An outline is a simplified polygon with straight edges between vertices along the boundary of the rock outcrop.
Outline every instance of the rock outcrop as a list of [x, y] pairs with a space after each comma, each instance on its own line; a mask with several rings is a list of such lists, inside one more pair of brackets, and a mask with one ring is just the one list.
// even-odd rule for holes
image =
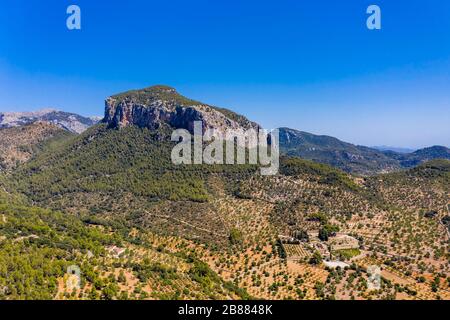
[[113, 128], [121, 128], [132, 125], [153, 130], [160, 128], [164, 123], [174, 128], [179, 128], [186, 129], [193, 133], [194, 121], [203, 121], [203, 130], [213, 128], [223, 132], [227, 129], [242, 129], [246, 130], [252, 128], [258, 130], [260, 126], [244, 117], [229, 110], [215, 107], [189, 99], [177, 93], [176, 89], [166, 86], [155, 86], [144, 89], [126, 92], [108, 98], [105, 102], [105, 117], [103, 121]]

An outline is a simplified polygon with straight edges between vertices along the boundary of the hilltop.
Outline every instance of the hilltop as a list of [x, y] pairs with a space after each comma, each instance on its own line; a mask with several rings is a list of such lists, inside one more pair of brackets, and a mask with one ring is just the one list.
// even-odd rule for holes
[[157, 129], [165, 125], [168, 125], [174, 128], [181, 128], [193, 131], [193, 121], [203, 121], [204, 129], [213, 128], [220, 130], [231, 129], [239, 129], [260, 128], [257, 124], [248, 120], [243, 116], [224, 108], [219, 108], [190, 99], [179, 94], [175, 89], [168, 86], [158, 85], [139, 90], [134, 90], [112, 96], [105, 100], [105, 116], [103, 122], [105, 122], [111, 127], [124, 127], [130, 125], [135, 125], [142, 128]]

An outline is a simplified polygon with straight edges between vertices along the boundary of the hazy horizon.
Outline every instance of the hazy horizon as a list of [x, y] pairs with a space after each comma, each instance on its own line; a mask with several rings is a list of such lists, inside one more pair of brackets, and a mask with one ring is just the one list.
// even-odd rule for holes
[[[390, 149], [401, 149], [402, 151], [397, 152], [403, 153], [408, 151], [413, 152], [419, 149], [436, 146], [442, 146], [450, 148], [450, 145], [440, 145], [434, 144], [417, 147], [402, 146], [379, 144], [381, 145], [372, 145], [356, 144], [351, 141], [346, 141], [337, 137], [332, 136], [326, 133], [308, 131], [308, 133], [317, 135], [330, 136], [339, 140], [357, 145], [366, 146], [371, 148], [378, 149], [383, 148], [387, 150]], [[63, 112], [74, 113], [86, 117], [94, 118], [97, 117], [103, 118], [105, 116], [102, 114], [91, 114], [93, 115], [86, 114], [82, 114], [65, 110], [60, 108], [52, 107], [46, 107], [42, 108], [32, 109], [25, 110], [27, 109], [19, 109], [15, 111], [1, 110], [0, 111], [5, 113], [10, 112], [34, 112], [46, 110], [62, 111]], [[300, 131], [304, 131], [303, 129], [291, 127], [281, 126], [279, 128], [287, 128], [296, 130]]]

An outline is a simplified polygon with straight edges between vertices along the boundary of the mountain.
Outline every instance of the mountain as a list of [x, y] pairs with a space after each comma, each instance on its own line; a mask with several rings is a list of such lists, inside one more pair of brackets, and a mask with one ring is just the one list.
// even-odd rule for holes
[[24, 162], [28, 161], [34, 155], [42, 149], [44, 143], [51, 139], [63, 139], [71, 135], [70, 133], [52, 124], [45, 122], [35, 122], [23, 126], [0, 129], [0, 170], [9, 170]]
[[433, 146], [426, 148], [420, 149], [414, 152], [406, 154], [399, 154], [386, 151], [385, 154], [399, 161], [402, 167], [408, 168], [416, 166], [424, 162], [436, 159], [450, 159], [450, 149], [446, 147], [442, 146]]
[[392, 151], [398, 153], [411, 153], [415, 151], [415, 149], [405, 148], [398, 147], [384, 146], [373, 146], [372, 149], [375, 149], [381, 151]]
[[323, 163], [339, 168], [347, 172], [365, 175], [370, 175], [378, 173], [389, 172], [413, 167], [424, 162], [435, 159], [450, 159], [450, 149], [442, 146], [436, 146], [422, 149], [407, 153], [401, 153], [389, 150], [379, 150], [363, 146], [357, 146], [337, 139], [329, 136], [322, 136], [287, 128], [280, 128], [280, 148], [281, 152], [287, 155], [312, 160], [316, 162]]
[[100, 120], [98, 117], [84, 117], [76, 114], [50, 109], [44, 109], [33, 112], [0, 112], [0, 128], [8, 128], [21, 126], [33, 123], [39, 121], [43, 121], [51, 123], [70, 132], [79, 134], [85, 131], [86, 129], [95, 124]]
[[[242, 127], [257, 125], [232, 111], [206, 105], [181, 96], [171, 87], [157, 86], [113, 96], [106, 99], [105, 120], [80, 134], [45, 140], [39, 145], [39, 151], [10, 171], [0, 174], [0, 270], [15, 270], [10, 273], [0, 272], [0, 299], [128, 299], [242, 299], [251, 297], [271, 299], [450, 299], [446, 279], [449, 275], [447, 229], [441, 222], [448, 222], [449, 160], [434, 160], [400, 172], [358, 177], [331, 166], [295, 157], [281, 156], [279, 175], [262, 176], [256, 165], [174, 165], [169, 157], [175, 142], [170, 141], [170, 130], [180, 128], [191, 129], [193, 120], [204, 119], [207, 127], [225, 128], [229, 122]], [[361, 170], [372, 170], [364, 161], [375, 154], [385, 161], [400, 162], [378, 151], [345, 143], [331, 137], [317, 136], [286, 129], [282, 131], [283, 144], [293, 150], [301, 144], [308, 153], [321, 146], [319, 156], [341, 155], [342, 165]], [[365, 271], [369, 265], [381, 266], [384, 279], [382, 290], [367, 290], [369, 279]], [[66, 287], [66, 268], [71, 265], [80, 266], [83, 287], [76, 291]], [[324, 265], [331, 257], [347, 263], [349, 267], [335, 270]], [[351, 239], [351, 247], [334, 249], [333, 242]], [[370, 166], [377, 167], [380, 163], [368, 161]], [[424, 154], [436, 156], [435, 152], [429, 150]]]
[[434, 159], [448, 159], [450, 156], [450, 149], [446, 147], [442, 146], [431, 146], [433, 147], [424, 148], [416, 151], [412, 153], [412, 156], [426, 161]]
[[223, 131], [226, 129], [247, 129], [252, 128], [259, 129], [258, 125], [244, 117], [224, 108], [219, 108], [189, 99], [181, 95], [173, 88], [166, 86], [158, 85], [143, 89], [130, 91], [110, 97], [105, 101], [105, 116], [103, 121], [107, 123], [109, 127], [121, 128], [132, 125], [152, 130], [160, 128], [161, 126], [168, 125], [174, 128], [181, 128], [189, 130], [193, 132], [194, 121], [203, 121], [203, 130], [211, 128], [217, 129]]
[[400, 169], [399, 163], [382, 152], [377, 150], [362, 146], [358, 146], [341, 141], [333, 137], [318, 135], [287, 128], [280, 128], [280, 148], [281, 152], [289, 156], [293, 156], [311, 160], [337, 167], [347, 172], [351, 172], [365, 175], [377, 172], [387, 172]]
[[220, 190], [227, 189], [228, 193], [239, 179], [255, 172], [258, 167], [250, 165], [235, 166], [219, 165], [213, 166], [191, 165], [179, 166], [173, 165], [171, 159], [171, 151], [176, 144], [170, 140], [171, 130], [180, 128], [192, 129], [194, 121], [203, 120], [204, 128], [250, 128], [259, 126], [244, 117], [226, 109], [218, 108], [188, 99], [178, 94], [174, 89], [164, 86], [156, 86], [145, 89], [123, 93], [106, 99], [105, 116], [103, 122], [90, 128], [79, 136], [70, 137], [61, 145], [51, 147], [14, 172], [19, 190], [35, 201], [44, 205], [71, 210], [75, 208], [94, 212], [99, 210], [114, 211], [120, 208], [125, 212], [129, 212], [131, 204], [123, 199], [132, 197], [136, 206], [141, 208], [162, 201], [193, 201], [192, 210], [214, 197], [215, 188], [211, 188], [212, 180], [221, 185]]

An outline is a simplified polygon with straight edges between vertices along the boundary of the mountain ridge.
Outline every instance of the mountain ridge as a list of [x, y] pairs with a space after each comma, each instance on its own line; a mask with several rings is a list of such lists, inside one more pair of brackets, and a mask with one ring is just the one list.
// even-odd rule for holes
[[381, 151], [391, 151], [399, 153], [411, 153], [419, 149], [406, 148], [404, 147], [397, 147], [382, 145], [380, 146], [371, 146], [372, 149], [375, 149]]
[[[193, 125], [195, 121], [203, 121], [203, 131], [213, 128], [223, 131], [229, 129], [247, 129], [252, 128], [259, 130], [261, 126], [242, 115], [228, 109], [217, 107], [188, 98], [179, 93], [172, 87], [165, 85], [156, 85], [140, 89], [127, 91], [112, 95], [105, 100], [105, 113], [100, 122], [104, 123], [111, 128], [122, 128], [133, 125], [151, 130], [157, 130], [161, 128], [186, 129], [193, 132]], [[326, 135], [318, 135], [289, 128], [283, 126], [280, 130], [280, 149], [283, 154], [330, 165], [351, 173], [366, 175], [402, 170], [416, 166], [426, 161], [441, 158], [450, 160], [450, 149], [442, 146], [434, 146], [407, 153], [394, 151], [387, 147], [372, 148], [342, 141], [334, 137]], [[45, 109], [33, 112], [22, 112], [0, 113], [0, 128], [8, 128], [26, 125], [38, 121], [46, 121], [70, 132], [79, 134], [99, 122], [100, 117], [92, 117], [88, 118], [71, 113], [49, 109]]]
[[342, 141], [334, 137], [323, 135], [315, 135], [310, 133], [284, 127], [280, 129], [280, 149], [282, 153], [290, 156], [294, 156], [327, 164], [337, 167], [347, 172], [368, 175], [376, 173], [390, 172], [413, 167], [423, 162], [435, 159], [450, 159], [450, 149], [443, 146], [434, 146], [417, 150], [410, 153], [400, 153], [388, 150], [382, 151], [365, 146], [357, 145]]
[[36, 111], [26, 112], [0, 112], [0, 128], [9, 128], [22, 126], [38, 122], [48, 122], [70, 132], [79, 134], [85, 131], [86, 129], [95, 124], [100, 120], [98, 117], [86, 117], [73, 113], [48, 108]]

